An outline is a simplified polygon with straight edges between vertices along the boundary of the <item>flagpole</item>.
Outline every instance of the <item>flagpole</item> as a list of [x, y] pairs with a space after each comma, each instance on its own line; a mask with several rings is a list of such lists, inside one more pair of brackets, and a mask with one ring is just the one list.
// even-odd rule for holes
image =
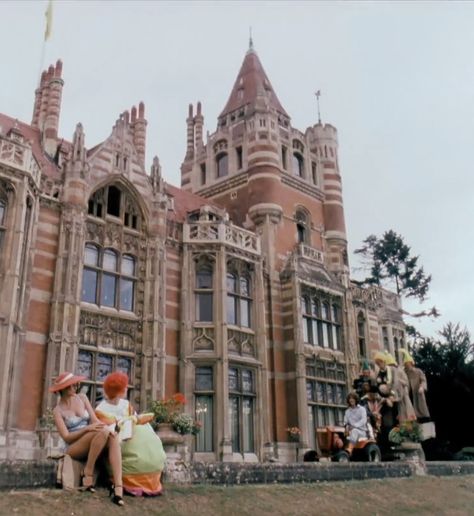
[[53, 9], [53, 5], [52, 0], [49, 0], [46, 10], [44, 14], [46, 19], [45, 30], [41, 49], [40, 62], [38, 77], [38, 88], [41, 83], [41, 76], [43, 69], [45, 56], [46, 42], [50, 38], [52, 25]]
[[319, 100], [321, 93], [321, 91], [319, 90], [315, 92], [315, 94], [317, 101], [318, 120], [318, 123], [321, 124], [320, 106]]
[[41, 82], [41, 77], [43, 69], [44, 64], [45, 52], [46, 42], [44, 39], [43, 41], [41, 50], [40, 61], [39, 69], [38, 74], [38, 87], [40, 86]]

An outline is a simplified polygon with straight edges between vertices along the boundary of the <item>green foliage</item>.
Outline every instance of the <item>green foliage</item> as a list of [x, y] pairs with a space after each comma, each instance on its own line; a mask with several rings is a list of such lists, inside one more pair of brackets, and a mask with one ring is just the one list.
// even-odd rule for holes
[[423, 337], [418, 334], [412, 347], [412, 355], [415, 361], [415, 365], [426, 374], [428, 385], [427, 400], [431, 415], [436, 424], [437, 434], [441, 441], [450, 442], [453, 452], [463, 446], [474, 446], [474, 438], [469, 424], [470, 416], [469, 412], [474, 405], [474, 345], [468, 330], [450, 322], [439, 333], [439, 338], [431, 338]]
[[161, 400], [156, 400], [151, 403], [150, 408], [154, 415], [154, 420], [156, 424], [163, 423], [173, 423], [175, 418], [182, 410], [187, 401], [182, 393], [177, 393], [169, 398]]
[[396, 444], [400, 444], [403, 442], [421, 442], [422, 438], [422, 433], [421, 426], [415, 421], [405, 421], [391, 430], [388, 437], [390, 442]]
[[173, 423], [173, 427], [175, 431], [183, 435], [190, 434], [196, 435], [200, 430], [201, 426], [199, 422], [195, 421], [189, 414], [182, 413], [177, 415], [174, 419]]
[[415, 344], [413, 352], [416, 364], [427, 374], [431, 376], [453, 378], [462, 374], [469, 374], [474, 371], [474, 345], [471, 341], [471, 337], [469, 332], [466, 328], [462, 329], [459, 324], [454, 324], [450, 322], [443, 327], [439, 334], [443, 338], [437, 340], [430, 338], [419, 337]]
[[388, 230], [379, 238], [375, 235], [370, 235], [363, 241], [363, 245], [354, 253], [361, 255], [370, 274], [362, 283], [383, 286], [391, 283], [395, 285], [397, 294], [415, 298], [423, 302], [426, 298], [431, 280], [431, 275], [426, 275], [422, 266], [418, 264], [419, 256], [411, 256], [411, 248], [404, 242], [403, 237], [392, 230]]
[[150, 408], [154, 415], [154, 425], [156, 426], [162, 423], [172, 424], [175, 431], [183, 435], [190, 434], [196, 435], [200, 431], [201, 423], [193, 419], [191, 415], [182, 412], [185, 404], [186, 404], [186, 399], [184, 395], [180, 393], [177, 393], [167, 399], [151, 401]]

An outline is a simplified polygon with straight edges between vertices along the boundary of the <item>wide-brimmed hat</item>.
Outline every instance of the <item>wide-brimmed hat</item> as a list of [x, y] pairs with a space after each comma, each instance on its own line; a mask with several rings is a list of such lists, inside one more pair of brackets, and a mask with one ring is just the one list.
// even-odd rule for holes
[[64, 372], [57, 376], [53, 384], [49, 389], [50, 392], [57, 392], [62, 390], [70, 386], [78, 383], [82, 381], [87, 378], [84, 376], [75, 375], [72, 373], [68, 372]]

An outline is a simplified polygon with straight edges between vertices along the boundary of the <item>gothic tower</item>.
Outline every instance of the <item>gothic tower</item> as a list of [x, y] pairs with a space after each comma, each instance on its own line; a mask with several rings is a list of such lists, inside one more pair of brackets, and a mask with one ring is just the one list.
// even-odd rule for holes
[[[302, 132], [292, 126], [290, 117], [280, 101], [251, 43], [242, 64], [225, 107], [219, 115], [217, 129], [203, 142], [203, 119], [199, 102], [196, 117], [191, 106], [187, 120], [187, 149], [182, 169], [181, 183], [183, 188], [210, 199], [225, 207], [233, 223], [255, 232], [260, 235], [266, 283], [265, 313], [269, 369], [267, 377], [271, 400], [272, 441], [276, 443], [277, 455], [284, 457], [285, 428], [294, 424], [309, 428], [306, 401], [306, 358], [315, 351], [307, 343], [327, 348], [326, 359], [338, 359], [346, 370], [343, 348], [343, 328], [347, 323], [345, 292], [348, 284], [347, 246], [337, 148], [337, 130], [331, 125], [318, 123]], [[319, 304], [313, 315], [315, 327], [313, 334], [301, 334], [301, 314], [305, 312], [304, 299], [317, 299]], [[314, 445], [310, 437], [304, 434], [308, 445]], [[317, 318], [321, 327], [316, 330]]]

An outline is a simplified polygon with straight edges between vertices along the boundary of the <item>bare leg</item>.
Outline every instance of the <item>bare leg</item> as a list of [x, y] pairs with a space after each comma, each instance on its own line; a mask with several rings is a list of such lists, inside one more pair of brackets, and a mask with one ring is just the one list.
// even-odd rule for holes
[[101, 430], [88, 432], [72, 444], [68, 449], [67, 453], [74, 459], [82, 460], [87, 457], [87, 461], [84, 470], [84, 476], [88, 477], [92, 477], [96, 460], [107, 444], [107, 438], [109, 434], [108, 428]]
[[107, 442], [108, 454], [109, 462], [112, 470], [113, 480], [115, 488], [115, 494], [118, 496], [123, 497], [122, 466], [122, 460], [120, 444], [117, 436], [113, 435], [109, 435]]

